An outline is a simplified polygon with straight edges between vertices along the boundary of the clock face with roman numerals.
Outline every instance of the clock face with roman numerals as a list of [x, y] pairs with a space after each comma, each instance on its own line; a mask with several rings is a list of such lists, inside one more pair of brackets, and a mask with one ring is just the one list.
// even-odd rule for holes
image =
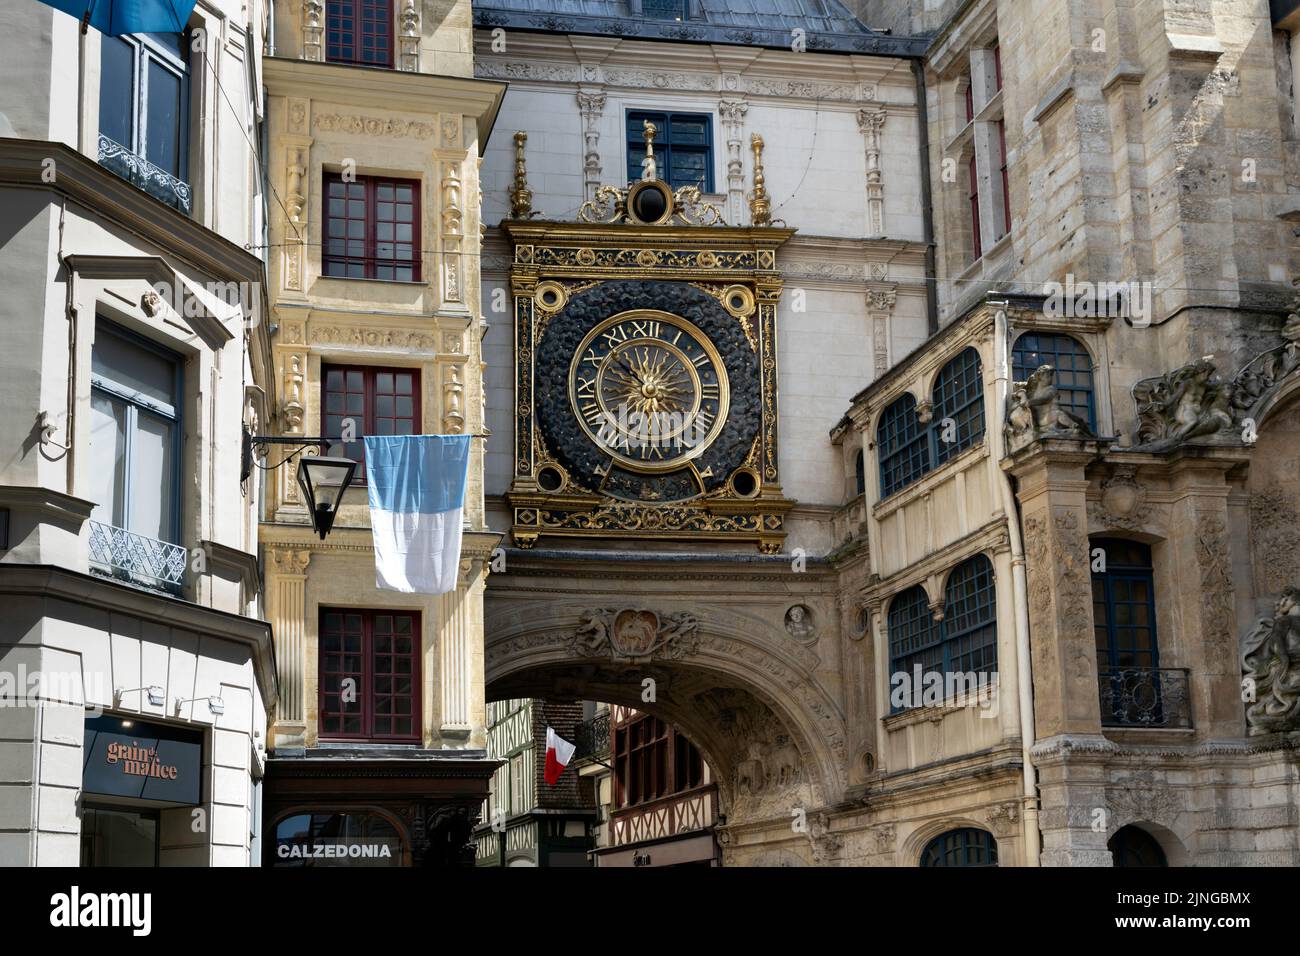
[[720, 432], [729, 410], [729, 384], [726, 369], [716, 348], [699, 328], [684, 318], [660, 310], [640, 309], [622, 313], [604, 320], [586, 335], [572, 358], [569, 380], [570, 402], [582, 429], [593, 442], [607, 450], [613, 461], [634, 472], [663, 473], [674, 471], [703, 454]]
[[540, 324], [533, 362], [536, 376], [527, 395], [538, 426], [539, 486], [558, 491], [560, 484], [546, 462], [553, 462], [567, 477], [566, 492], [588, 492], [634, 503], [666, 503], [729, 493], [735, 474], [745, 471], [755, 476], [762, 414], [758, 343], [715, 296], [686, 282], [616, 279], [573, 294], [560, 309]]

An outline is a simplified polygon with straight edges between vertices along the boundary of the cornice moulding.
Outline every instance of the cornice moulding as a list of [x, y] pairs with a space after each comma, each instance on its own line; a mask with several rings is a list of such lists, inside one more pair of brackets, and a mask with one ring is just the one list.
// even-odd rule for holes
[[451, 77], [423, 73], [335, 64], [278, 57], [263, 57], [265, 83], [271, 95], [301, 97], [305, 94], [314, 99], [386, 110], [398, 110], [432, 116], [441, 113], [454, 113], [474, 117], [478, 127], [479, 153], [483, 153], [506, 89], [506, 83], [488, 79]]

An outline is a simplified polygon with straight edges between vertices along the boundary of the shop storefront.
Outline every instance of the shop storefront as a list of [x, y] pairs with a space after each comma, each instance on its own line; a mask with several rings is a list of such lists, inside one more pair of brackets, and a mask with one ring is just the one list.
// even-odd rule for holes
[[182, 815], [194, 821], [196, 809], [201, 816], [203, 733], [117, 714], [86, 718], [83, 747], [81, 865], [89, 867], [114, 866], [157, 866], [160, 861], [160, 828], [163, 814]]

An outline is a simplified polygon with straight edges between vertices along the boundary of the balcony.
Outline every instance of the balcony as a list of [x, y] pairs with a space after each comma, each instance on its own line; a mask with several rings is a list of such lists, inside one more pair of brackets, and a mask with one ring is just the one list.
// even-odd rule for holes
[[610, 748], [610, 727], [611, 714], [608, 710], [578, 724], [576, 728], [575, 739], [576, 749], [574, 759], [590, 758], [597, 759], [609, 756]]
[[101, 133], [98, 142], [98, 163], [152, 196], [188, 215], [192, 212], [192, 191], [189, 185]]
[[90, 567], [93, 572], [127, 583], [177, 596], [183, 594], [187, 561], [186, 548], [91, 520], [90, 525]]
[[1101, 722], [1104, 727], [1136, 729], [1192, 729], [1189, 696], [1189, 671], [1181, 668], [1135, 668], [1104, 669], [1099, 672], [1099, 689]]

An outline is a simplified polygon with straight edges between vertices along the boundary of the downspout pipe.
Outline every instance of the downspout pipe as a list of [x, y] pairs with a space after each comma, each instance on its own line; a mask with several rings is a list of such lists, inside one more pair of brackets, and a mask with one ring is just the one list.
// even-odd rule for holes
[[911, 62], [911, 68], [914, 76], [918, 123], [920, 184], [922, 193], [923, 235], [925, 246], [925, 271], [927, 334], [932, 335], [938, 331], [938, 319], [936, 263], [933, 218], [933, 212], [927, 101], [923, 61], [915, 57]]
[[[1017, 504], [1009, 475], [998, 467], [997, 481], [1006, 517], [1011, 554], [1017, 660], [1018, 710], [1022, 743], [1022, 764], [1023, 786], [1021, 819], [1023, 824], [1026, 862], [1029, 866], [1040, 866], [1041, 842], [1036, 772], [1032, 758], [1034, 735], [1033, 697], [1026, 570], [1022, 535]], [[994, 452], [994, 462], [1000, 462], [1006, 453], [1002, 424], [1005, 420], [1010, 383], [1009, 332], [1005, 303], [996, 303], [994, 343], [995, 353], [995, 415], [989, 433]]]

